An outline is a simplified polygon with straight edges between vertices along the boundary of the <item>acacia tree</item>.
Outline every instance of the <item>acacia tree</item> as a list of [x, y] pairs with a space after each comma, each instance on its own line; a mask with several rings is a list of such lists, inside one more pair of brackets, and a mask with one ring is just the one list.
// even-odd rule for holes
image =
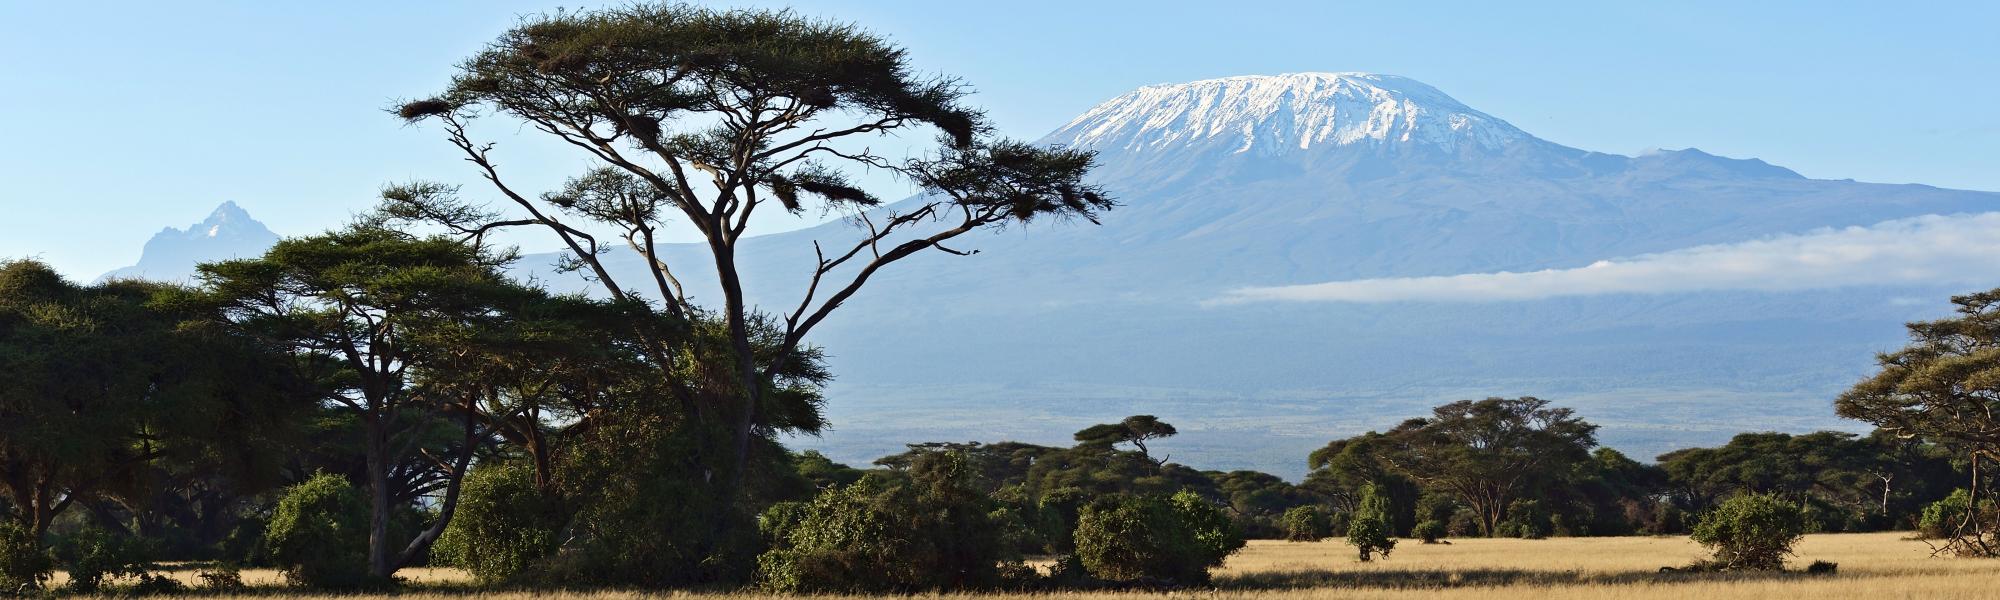
[[[715, 273], [722, 306], [711, 307], [725, 324], [741, 394], [714, 405], [685, 401], [696, 419], [727, 430], [722, 495], [733, 498], [740, 492], [760, 411], [767, 407], [768, 384], [812, 329], [853, 296], [881, 269], [922, 252], [973, 253], [945, 245], [968, 233], [1044, 217], [1094, 219], [1114, 204], [1099, 188], [1081, 182], [1094, 160], [1089, 152], [1046, 148], [994, 138], [981, 112], [964, 103], [969, 90], [958, 78], [915, 75], [903, 50], [851, 25], [807, 19], [783, 11], [719, 10], [676, 4], [640, 4], [607, 9], [531, 16], [468, 60], [443, 94], [401, 105], [397, 115], [410, 122], [435, 123], [503, 200], [499, 211], [462, 201], [447, 186], [417, 185], [392, 195], [389, 211], [476, 237], [504, 228], [538, 227], [564, 243], [570, 263], [614, 299], [629, 300], [649, 288], [671, 315], [690, 316], [705, 310], [692, 302], [677, 274], [693, 270], [662, 252], [662, 232], [675, 225], [697, 232]], [[846, 212], [859, 225], [850, 241], [812, 247], [815, 260], [794, 308], [773, 320], [777, 346], [760, 361], [755, 346], [759, 319], [746, 296], [738, 252], [756, 213], [778, 210]], [[467, 125], [480, 116], [506, 115], [577, 149], [596, 164], [559, 189], [540, 194], [517, 188], [501, 175], [490, 144], [476, 140]], [[873, 136], [940, 131], [941, 148], [931, 155], [899, 162], [854, 145]], [[852, 183], [849, 173], [875, 168], [903, 175], [926, 190], [918, 199], [889, 206]], [[646, 261], [646, 282], [620, 281], [599, 259], [617, 240]], [[671, 373], [673, 358], [656, 346], [656, 362]]]
[[1479, 515], [1481, 532], [1490, 537], [1504, 517], [1507, 505], [1535, 480], [1552, 480], [1569, 471], [1571, 466], [1589, 459], [1589, 451], [1595, 444], [1595, 426], [1575, 417], [1571, 409], [1550, 407], [1547, 401], [1531, 397], [1513, 399], [1493, 398], [1477, 401], [1467, 400], [1436, 407], [1431, 418], [1409, 420], [1385, 435], [1393, 448], [1380, 457], [1402, 474], [1435, 489], [1449, 492]]
[[[1841, 395], [1835, 404], [1838, 415], [1867, 422], [1900, 437], [1922, 439], [1960, 449], [1969, 461], [1971, 473], [1970, 493], [1973, 507], [1978, 505], [1984, 464], [2000, 458], [2000, 289], [1951, 298], [1958, 314], [1950, 318], [1908, 324], [1911, 341], [1905, 348], [1876, 357], [1881, 371]], [[1992, 524], [1979, 521], [1976, 511], [1967, 511], [1944, 546], [1937, 550], [1984, 556], [2000, 555], [2000, 516]]]
[[[489, 388], [456, 376], [457, 372], [480, 373], [465, 356], [479, 351], [477, 344], [465, 344], [467, 333], [502, 329], [503, 308], [533, 291], [504, 280], [496, 270], [507, 259], [446, 238], [424, 239], [385, 229], [362, 226], [323, 235], [282, 241], [261, 257], [201, 265], [201, 278], [222, 322], [299, 358], [293, 365], [300, 378], [318, 383], [321, 402], [359, 422], [370, 511], [368, 574], [385, 578], [423, 554], [451, 517], [464, 473], [485, 433], [471, 416]], [[435, 522], [400, 551], [392, 551], [389, 526], [393, 509], [437, 488], [394, 486], [399, 474], [412, 465], [436, 471], [443, 495]], [[462, 427], [453, 456], [416, 456], [443, 423]]]
[[21, 529], [39, 541], [57, 516], [75, 506], [103, 506], [103, 500], [147, 496], [179, 483], [158, 481], [158, 471], [196, 460], [219, 472], [242, 473], [260, 457], [245, 455], [270, 446], [266, 434], [281, 434], [286, 416], [299, 406], [283, 383], [264, 371], [276, 358], [215, 329], [182, 323], [196, 314], [175, 301], [179, 288], [134, 280], [77, 286], [38, 261], [0, 261], [0, 485], [6, 496], [0, 505]]
[[1143, 457], [1158, 464], [1164, 463], [1168, 457], [1152, 458], [1146, 444], [1147, 440], [1162, 439], [1176, 435], [1177, 431], [1172, 425], [1159, 420], [1154, 415], [1136, 415], [1125, 418], [1118, 423], [1094, 425], [1073, 434], [1080, 446], [1110, 448], [1122, 443], [1132, 444]]

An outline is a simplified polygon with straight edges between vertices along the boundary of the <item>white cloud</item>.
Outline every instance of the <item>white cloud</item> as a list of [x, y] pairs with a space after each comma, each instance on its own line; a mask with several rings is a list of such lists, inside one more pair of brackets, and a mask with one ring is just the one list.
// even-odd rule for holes
[[1273, 301], [1387, 302], [1404, 301], [1479, 302], [1627, 293], [1646, 294], [1730, 290], [1781, 291], [1863, 285], [1974, 282], [1988, 285], [2000, 280], [2000, 212], [1973, 215], [1927, 216], [1889, 221], [1870, 226], [1829, 229], [1738, 243], [1710, 245], [1598, 262], [1579, 268], [1424, 277], [1370, 279], [1232, 290], [1209, 304]]

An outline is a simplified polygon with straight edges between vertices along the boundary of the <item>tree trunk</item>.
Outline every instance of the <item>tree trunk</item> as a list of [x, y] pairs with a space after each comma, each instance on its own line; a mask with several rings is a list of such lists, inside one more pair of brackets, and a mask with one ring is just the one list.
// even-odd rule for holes
[[447, 527], [454, 514], [464, 479], [477, 448], [477, 421], [473, 414], [476, 404], [469, 398], [466, 403], [465, 428], [462, 450], [452, 465], [444, 497], [441, 502], [438, 516], [434, 522], [409, 543], [391, 565], [392, 569], [399, 569], [409, 564], [430, 548]]
[[371, 576], [381, 578], [390, 577], [394, 571], [390, 563], [388, 531], [390, 512], [390, 493], [388, 477], [387, 439], [378, 420], [369, 418], [366, 422], [366, 444], [365, 448], [370, 506], [370, 521], [368, 551], [368, 569]]
[[763, 391], [748, 328], [747, 310], [739, 276], [734, 264], [733, 248], [716, 242], [712, 247], [717, 265], [719, 282], [724, 295], [727, 322], [743, 395], [744, 406], [732, 426], [732, 450], [730, 471], [727, 476], [723, 496], [730, 504], [737, 501], [746, 480], [751, 437], [757, 408], [761, 403]]

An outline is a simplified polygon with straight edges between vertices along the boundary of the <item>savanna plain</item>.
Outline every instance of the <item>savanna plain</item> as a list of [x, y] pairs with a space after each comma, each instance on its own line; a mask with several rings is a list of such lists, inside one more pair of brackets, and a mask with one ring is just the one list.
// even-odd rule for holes
[[[1789, 562], [1794, 568], [1816, 560], [1838, 563], [1835, 575], [1807, 575], [1795, 569], [1780, 573], [1661, 573], [1659, 567], [1684, 565], [1707, 555], [1684, 536], [1524, 539], [1465, 539], [1429, 546], [1405, 540], [1388, 560], [1356, 562], [1351, 547], [1335, 539], [1313, 544], [1256, 539], [1217, 570], [1210, 587], [1169, 591], [1071, 591], [1051, 593], [924, 594], [908, 597], [1009, 600], [1043, 598], [1180, 598], [1255, 599], [1270, 598], [1387, 599], [1420, 598], [1499, 600], [1524, 599], [1649, 599], [1662, 598], [1743, 599], [1763, 598], [1968, 600], [1994, 598], [2000, 587], [2000, 561], [1933, 557], [1928, 543], [1909, 539], [1907, 532], [1805, 535]], [[409, 585], [394, 597], [426, 600], [465, 597], [516, 599], [607, 600], [646, 598], [737, 600], [795, 597], [775, 594], [677, 592], [664, 594], [617, 590], [511, 592], [472, 587], [464, 574], [452, 569], [412, 569], [402, 573]], [[272, 570], [244, 571], [248, 592], [215, 597], [301, 598], [362, 598], [367, 596], [297, 593]], [[193, 570], [173, 572], [190, 585], [199, 583]]]

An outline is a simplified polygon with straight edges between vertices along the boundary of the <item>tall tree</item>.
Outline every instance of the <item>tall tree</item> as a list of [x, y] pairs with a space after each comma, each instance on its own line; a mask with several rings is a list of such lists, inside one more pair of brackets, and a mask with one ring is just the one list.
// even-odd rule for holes
[[[1841, 395], [1834, 404], [1839, 415], [1868, 422], [1894, 435], [1951, 444], [1961, 449], [1970, 464], [1972, 506], [1980, 503], [1982, 472], [2000, 457], [2000, 289], [1951, 298], [1957, 316], [1908, 324], [1911, 341], [1905, 348], [1877, 356], [1880, 371]], [[2000, 517], [1988, 524], [1975, 517], [1980, 511], [1969, 511], [1946, 548], [1959, 552], [1990, 556], [2000, 553]]]
[[[1098, 188], [1081, 181], [1092, 165], [1092, 154], [994, 139], [981, 113], [965, 103], [968, 88], [955, 78], [917, 76], [902, 49], [850, 25], [808, 19], [783, 11], [719, 10], [680, 4], [638, 4], [614, 8], [531, 16], [464, 63], [446, 92], [403, 105], [397, 113], [407, 121], [436, 123], [510, 208], [494, 212], [459, 200], [446, 188], [425, 185], [393, 199], [392, 212], [436, 222], [470, 237], [509, 227], [540, 227], [565, 244], [574, 269], [583, 270], [609, 295], [622, 301], [649, 287], [675, 316], [698, 313], [676, 274], [690, 271], [660, 251], [661, 234], [671, 223], [698, 232], [714, 271], [741, 393], [734, 401], [693, 407], [697, 418], [724, 424], [732, 435], [722, 454], [722, 495], [738, 495], [768, 382], [811, 331], [884, 267], [924, 252], [972, 253], [945, 245], [968, 233], [1046, 217], [1094, 219], [1114, 203]], [[779, 209], [797, 214], [812, 210], [846, 212], [860, 225], [851, 241], [812, 247], [816, 257], [799, 300], [781, 317], [776, 351], [761, 363], [754, 349], [757, 318], [745, 293], [739, 248], [752, 231], [753, 215]], [[559, 190], [537, 195], [502, 178], [490, 144], [475, 140], [468, 124], [490, 113], [508, 116], [574, 147], [596, 164]], [[888, 206], [850, 181], [850, 171], [876, 168], [904, 175], [926, 191], [919, 199]], [[942, 133], [936, 154], [898, 162], [857, 145], [869, 137], [928, 130]], [[599, 259], [614, 240], [620, 240], [650, 266], [646, 282], [620, 281]], [[670, 358], [660, 351], [659, 362], [670, 371]]]
[[1513, 399], [1493, 398], [1478, 401], [1466, 400], [1437, 407], [1430, 418], [1410, 420], [1385, 434], [1394, 447], [1382, 457], [1399, 472], [1432, 488], [1447, 491], [1478, 514], [1482, 533], [1490, 536], [1505, 517], [1506, 506], [1533, 483], [1557, 478], [1576, 464], [1588, 460], [1597, 427], [1580, 419], [1570, 409], [1553, 407], [1547, 401], [1531, 397]]
[[[480, 398], [452, 385], [413, 385], [418, 381], [445, 381], [450, 370], [467, 366], [456, 362], [452, 337], [469, 329], [491, 329], [500, 304], [533, 292], [505, 280], [496, 270], [506, 259], [450, 239], [422, 238], [381, 228], [356, 227], [323, 235], [282, 241], [262, 257], [203, 265], [200, 272], [208, 293], [228, 325], [291, 351], [301, 377], [320, 383], [321, 401], [358, 421], [370, 504], [369, 571], [374, 577], [387, 577], [422, 554], [454, 509], [460, 483], [483, 433], [468, 415]], [[438, 522], [399, 551], [392, 550], [389, 525], [394, 508], [416, 498], [400, 495], [391, 480], [413, 459], [436, 466], [444, 487]], [[462, 430], [452, 457], [415, 456], [423, 441], [448, 419]]]

